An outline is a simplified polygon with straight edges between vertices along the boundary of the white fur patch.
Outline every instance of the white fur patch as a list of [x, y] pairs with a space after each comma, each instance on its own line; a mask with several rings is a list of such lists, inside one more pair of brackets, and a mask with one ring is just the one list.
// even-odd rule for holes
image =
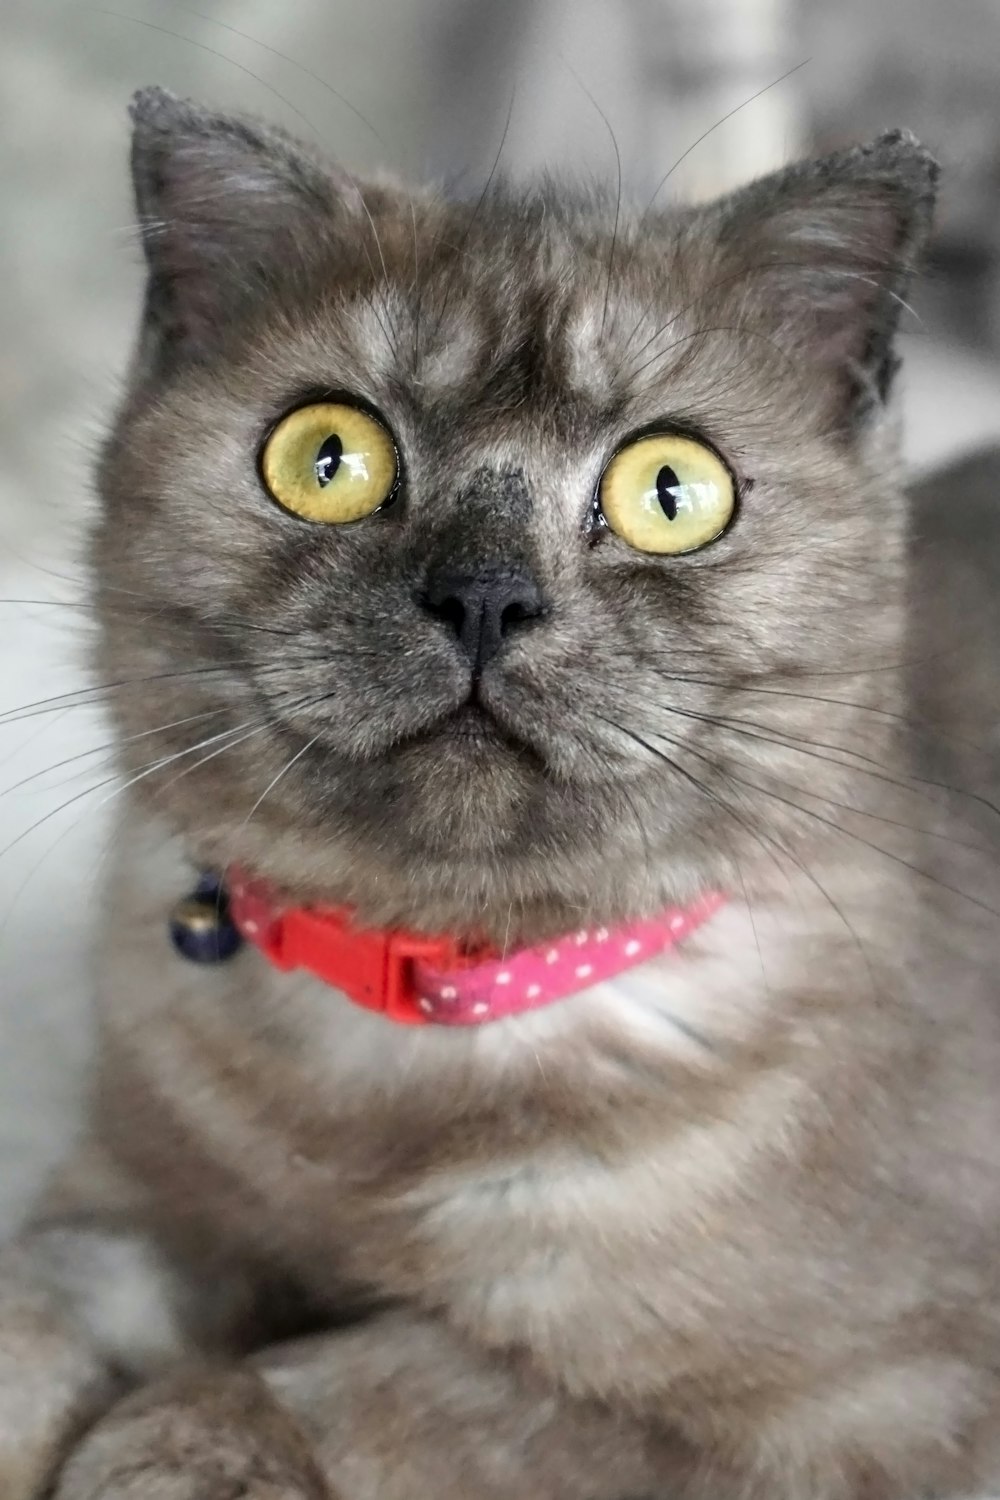
[[184, 1353], [184, 1340], [175, 1309], [174, 1277], [153, 1247], [139, 1235], [118, 1235], [94, 1229], [53, 1230], [42, 1238], [40, 1252], [44, 1256], [46, 1277], [67, 1301], [75, 1321], [81, 1325], [91, 1342], [113, 1361], [131, 1371], [148, 1372]]
[[418, 376], [419, 384], [432, 392], [460, 387], [471, 378], [482, 345], [480, 332], [470, 318], [450, 320], [420, 361]]
[[614, 363], [603, 335], [601, 310], [590, 305], [575, 311], [568, 321], [565, 336], [568, 384], [577, 392], [597, 402], [607, 400], [612, 393], [614, 378]]
[[375, 381], [389, 377], [398, 367], [397, 347], [405, 348], [409, 325], [409, 315], [403, 308], [398, 297], [379, 286], [374, 290], [370, 299], [355, 301], [347, 311], [347, 321], [361, 361], [368, 375]]

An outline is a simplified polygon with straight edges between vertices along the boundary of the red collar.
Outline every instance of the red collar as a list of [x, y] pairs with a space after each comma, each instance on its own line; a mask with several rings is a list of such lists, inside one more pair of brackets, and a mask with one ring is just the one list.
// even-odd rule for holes
[[683, 908], [669, 908], [657, 918], [614, 928], [584, 929], [558, 940], [503, 955], [485, 947], [471, 953], [452, 939], [423, 937], [401, 930], [366, 929], [357, 925], [346, 907], [282, 907], [266, 884], [233, 871], [229, 883], [230, 916], [241, 934], [281, 970], [306, 969], [361, 1006], [404, 1024], [474, 1025], [536, 1009], [606, 980], [670, 948], [703, 924], [724, 902], [714, 892]]

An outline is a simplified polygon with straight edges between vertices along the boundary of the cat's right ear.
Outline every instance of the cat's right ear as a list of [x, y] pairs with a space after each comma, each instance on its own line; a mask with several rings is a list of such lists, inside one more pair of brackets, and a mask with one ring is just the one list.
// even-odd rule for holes
[[156, 367], [180, 357], [197, 358], [210, 350], [232, 320], [256, 298], [280, 286], [280, 268], [315, 236], [318, 219], [329, 224], [343, 200], [334, 173], [314, 162], [282, 132], [205, 110], [158, 87], [137, 91], [129, 105], [133, 124], [132, 171], [138, 218], [149, 270], [143, 338], [143, 363]]

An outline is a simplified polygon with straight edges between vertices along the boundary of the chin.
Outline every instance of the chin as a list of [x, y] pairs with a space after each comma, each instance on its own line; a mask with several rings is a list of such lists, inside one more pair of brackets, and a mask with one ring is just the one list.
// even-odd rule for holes
[[418, 858], [435, 858], [450, 863], [524, 856], [531, 848], [548, 800], [544, 765], [529, 747], [508, 737], [494, 722], [462, 713], [395, 749], [380, 767], [371, 768], [370, 793], [359, 805], [377, 846], [387, 844]]

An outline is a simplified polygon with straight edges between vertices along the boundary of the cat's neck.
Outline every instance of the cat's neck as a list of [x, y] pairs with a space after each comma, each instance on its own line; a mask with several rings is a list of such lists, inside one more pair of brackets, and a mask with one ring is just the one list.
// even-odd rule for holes
[[[879, 989], [879, 976], [899, 961], [911, 898], [907, 883], [844, 857], [805, 869], [790, 865], [759, 898], [736, 895], [685, 941], [662, 955], [555, 1004], [456, 1036], [450, 1028], [404, 1028], [357, 1008], [320, 980], [300, 972], [284, 975], [253, 950], [216, 972], [171, 956], [171, 981], [150, 999], [160, 1022], [171, 1005], [200, 1019], [220, 1006], [219, 1020], [248, 1036], [272, 1035], [313, 1069], [318, 1058], [337, 1071], [337, 1089], [386, 1088], [455, 1071], [495, 1076], [564, 1067], [586, 1073], [720, 1081], [765, 1053], [775, 1038], [816, 1023], [852, 1024], [852, 1010], [862, 1012]], [[135, 811], [126, 819], [108, 894], [107, 931], [166, 946], [170, 907], [192, 876], [187, 850], [162, 825]], [[130, 1027], [139, 1022], [134, 992], [126, 999]]]

